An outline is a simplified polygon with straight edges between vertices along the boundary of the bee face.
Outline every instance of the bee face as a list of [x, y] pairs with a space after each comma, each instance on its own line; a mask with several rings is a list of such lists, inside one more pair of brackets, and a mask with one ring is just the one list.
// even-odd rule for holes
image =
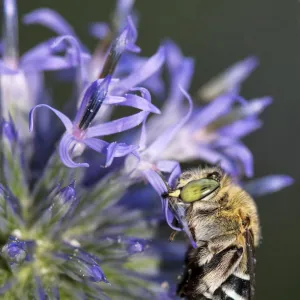
[[182, 174], [174, 190], [169, 192], [169, 200], [176, 215], [176, 206], [184, 203], [186, 208], [185, 221], [197, 245], [195, 249], [190, 249], [187, 254], [185, 273], [178, 287], [178, 294], [187, 299], [211, 299], [216, 300], [229, 299], [252, 300], [253, 292], [254, 268], [254, 249], [258, 244], [260, 236], [258, 217], [255, 204], [251, 197], [232, 181], [230, 177], [219, 168], [206, 168], [187, 171]]
[[169, 194], [170, 197], [174, 197], [186, 203], [191, 203], [199, 200], [203, 201], [207, 201], [213, 198], [218, 192], [221, 189], [225, 186], [230, 184], [231, 180], [221, 169], [217, 168], [207, 168], [205, 169], [197, 169], [185, 172], [182, 175], [179, 179], [175, 190], [171, 191]]

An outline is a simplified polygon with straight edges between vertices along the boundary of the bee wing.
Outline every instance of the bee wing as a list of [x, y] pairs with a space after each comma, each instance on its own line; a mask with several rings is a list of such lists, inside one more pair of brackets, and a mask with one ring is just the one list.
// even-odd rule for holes
[[246, 243], [247, 263], [247, 270], [250, 277], [249, 292], [249, 300], [252, 300], [254, 296], [255, 282], [255, 261], [256, 263], [255, 256], [255, 251], [253, 237], [252, 232], [248, 230], [250, 229], [246, 229], [244, 236], [245, 236]]

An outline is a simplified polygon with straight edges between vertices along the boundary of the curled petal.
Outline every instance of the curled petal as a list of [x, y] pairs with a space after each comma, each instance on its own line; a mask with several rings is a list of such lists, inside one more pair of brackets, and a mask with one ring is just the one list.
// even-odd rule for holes
[[32, 108], [29, 114], [29, 130], [32, 131], [33, 129], [33, 123], [34, 113], [37, 108], [43, 107], [47, 108], [51, 110], [57, 115], [64, 125], [67, 131], [71, 131], [73, 126], [73, 125], [70, 119], [65, 115], [64, 114], [48, 105], [44, 104], [39, 104]]
[[87, 57], [88, 53], [81, 53], [83, 52], [81, 47], [78, 41], [74, 36], [70, 35], [66, 35], [59, 37], [55, 40], [51, 46], [52, 49], [54, 50], [61, 45], [64, 41], [68, 42], [70, 46], [69, 50], [71, 50], [69, 52], [71, 56], [71, 61], [73, 66], [78, 66], [79, 70], [80, 81], [85, 84], [87, 80], [87, 76], [83, 67], [83, 56]]
[[258, 63], [258, 59], [252, 56], [245, 59], [235, 64], [231, 67], [226, 70], [221, 74], [210, 81], [206, 84], [198, 91], [198, 95], [204, 100], [209, 101], [214, 98], [225, 92], [232, 91], [238, 91], [240, 85], [253, 71], [257, 67]]
[[127, 155], [136, 151], [138, 147], [139, 146], [132, 145], [128, 145], [124, 143], [120, 143], [114, 142], [115, 143], [111, 143], [107, 148], [107, 155], [105, 168], [111, 165], [115, 157], [123, 157]]
[[135, 114], [128, 117], [121, 118], [110, 122], [108, 122], [94, 126], [91, 127], [87, 129], [87, 133], [86, 136], [87, 138], [108, 135], [125, 131], [135, 127], [141, 124], [146, 117], [147, 117], [149, 113], [147, 112], [142, 112]]
[[132, 94], [126, 94], [125, 96], [126, 100], [120, 103], [119, 105], [123, 106], [127, 106], [134, 107], [141, 110], [154, 113], [159, 114], [161, 113], [159, 109], [150, 102], [139, 96]]
[[153, 75], [160, 69], [164, 61], [164, 51], [163, 47], [160, 47], [156, 53], [137, 69], [128, 76], [120, 81], [116, 88], [112, 90], [112, 94], [113, 93], [117, 95], [121, 95], [127, 91], [133, 88]]
[[23, 22], [28, 25], [29, 24], [39, 24], [44, 26], [52, 30], [58, 34], [59, 35], [69, 35], [76, 36], [76, 35], [72, 27], [66, 22], [62, 16], [53, 10], [48, 8], [43, 8], [32, 11], [31, 13], [26, 14], [23, 18]]
[[293, 184], [294, 180], [289, 176], [285, 175], [270, 175], [264, 177], [253, 180], [244, 184], [243, 187], [246, 191], [254, 197], [258, 197], [273, 193], [278, 191]]
[[147, 151], [150, 155], [154, 157], [159, 153], [163, 151], [172, 140], [178, 132], [184, 125], [189, 119], [192, 113], [193, 105], [192, 100], [188, 93], [180, 87], [181, 91], [188, 101], [189, 105], [188, 111], [186, 115], [174, 126], [171, 127], [164, 132], [148, 147]]
[[89, 167], [89, 164], [87, 163], [75, 163], [72, 159], [70, 153], [71, 152], [73, 147], [76, 142], [75, 138], [70, 134], [69, 133], [65, 133], [60, 141], [59, 146], [59, 154], [62, 161], [66, 166], [70, 168], [85, 167]]

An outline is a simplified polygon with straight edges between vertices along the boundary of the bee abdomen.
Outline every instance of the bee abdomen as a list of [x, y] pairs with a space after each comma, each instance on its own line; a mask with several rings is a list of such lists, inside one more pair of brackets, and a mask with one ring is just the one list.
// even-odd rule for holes
[[231, 275], [221, 286], [215, 293], [215, 298], [212, 299], [225, 300], [247, 300], [251, 299], [250, 294], [250, 281], [238, 277], [234, 275]]

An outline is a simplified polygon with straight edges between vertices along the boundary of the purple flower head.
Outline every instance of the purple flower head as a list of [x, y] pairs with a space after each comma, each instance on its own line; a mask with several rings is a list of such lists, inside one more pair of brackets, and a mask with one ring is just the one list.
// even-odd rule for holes
[[[102, 42], [105, 44], [99, 44], [94, 53], [87, 62], [87, 63], [81, 66], [84, 70], [81, 73], [89, 77], [87, 79], [90, 83], [98, 78], [103, 78], [115, 68], [117, 63], [121, 56], [126, 51], [135, 52], [139, 52], [140, 48], [135, 45], [137, 37], [137, 31], [133, 21], [129, 15], [132, 7], [132, 1], [118, 1], [118, 8], [115, 15], [113, 28], [110, 31], [108, 25], [104, 23], [98, 23], [93, 25], [92, 30], [98, 38], [108, 37]], [[75, 38], [78, 42], [79, 50], [82, 52], [83, 58], [87, 57], [87, 48], [82, 44], [71, 26], [65, 21], [61, 15], [50, 9], [42, 8], [44, 9], [38, 9], [28, 14], [24, 18], [25, 24], [40, 24], [45, 26], [57, 33], [59, 35], [66, 35]], [[153, 75], [160, 69], [164, 58], [163, 51], [159, 50], [156, 55], [148, 60], [143, 60], [143, 63], [130, 74], [128, 78], [124, 78], [125, 91], [129, 90]], [[132, 59], [131, 63], [129, 64], [121, 60], [115, 75], [118, 79], [121, 73], [118, 71], [131, 70], [136, 60], [141, 61], [138, 57]], [[77, 65], [81, 65], [82, 61], [78, 55], [74, 57]], [[75, 65], [70, 63], [70, 59], [66, 59], [65, 67], [70, 67]], [[111, 42], [111, 37], [117, 35], [119, 36]], [[85, 83], [85, 77], [81, 80]], [[111, 45], [109, 48], [106, 44]]]
[[[26, 123], [24, 115], [28, 114], [30, 108], [38, 102], [38, 97], [40, 96], [43, 84], [43, 77], [41, 72], [47, 70], [58, 70], [78, 64], [71, 58], [75, 55], [66, 55], [66, 58], [56, 54], [51, 47], [52, 41], [47, 41], [39, 44], [26, 52], [21, 56], [19, 56], [18, 43], [18, 20], [17, 9], [15, 0], [5, 0], [3, 3], [4, 22], [3, 31], [3, 44], [2, 59], [0, 59], [0, 70], [1, 78], [0, 82], [1, 88], [1, 103], [3, 116], [8, 119], [10, 113], [20, 128], [26, 127]], [[22, 139], [27, 138], [28, 130], [20, 131]]]
[[[104, 152], [108, 149], [109, 143], [95, 138], [121, 132], [132, 128], [142, 123], [148, 115], [150, 111], [159, 112], [156, 108], [143, 98], [133, 95], [127, 98], [116, 96], [107, 96], [108, 92], [108, 87], [112, 77], [109, 75], [103, 79], [99, 79], [91, 85], [86, 91], [82, 101], [82, 104], [73, 122], [65, 115], [57, 110], [45, 104], [41, 104], [34, 107], [29, 114], [30, 129], [32, 132], [33, 126], [33, 119], [35, 110], [40, 107], [46, 107], [54, 112], [64, 124], [66, 131], [61, 140], [59, 146], [59, 152], [62, 162], [67, 166], [72, 168], [81, 167], [88, 167], [88, 163], [77, 163], [73, 161], [72, 156], [75, 152], [74, 146], [79, 145], [85, 145], [100, 153]], [[89, 126], [103, 103], [108, 104], [121, 104], [141, 108], [147, 110], [135, 114], [131, 116], [122, 118], [112, 121], [97, 125]], [[115, 150], [116, 156], [123, 156], [123, 152], [127, 154], [127, 148], [122, 152], [123, 144], [115, 144], [119, 151]], [[135, 104], [138, 99], [139, 103]]]
[[[234, 176], [240, 176], [245, 175], [249, 177], [253, 175], [253, 160], [252, 155], [248, 148], [239, 140], [261, 126], [261, 121], [256, 117], [272, 102], [269, 97], [261, 98], [248, 102], [238, 95], [227, 89], [227, 92], [217, 97], [208, 104], [201, 107], [195, 107], [189, 119], [176, 133], [176, 138], [173, 138], [165, 151], [161, 153], [161, 157], [166, 160], [176, 160], [180, 162], [192, 161], [198, 159], [213, 164], [219, 164], [228, 172]], [[166, 64], [169, 71], [171, 85], [169, 95], [165, 104], [162, 110], [162, 116], [150, 119], [148, 123], [148, 140], [153, 141], [156, 137], [157, 130], [170, 130], [175, 127], [176, 121], [185, 118], [184, 107], [182, 100], [182, 95], [177, 85], [182, 83], [185, 88], [189, 87], [193, 70], [193, 60], [183, 57], [179, 49], [174, 43], [167, 41], [165, 45], [167, 59]], [[237, 78], [246, 79], [246, 70], [250, 71], [250, 66], [255, 67], [255, 60], [250, 58], [232, 67], [230, 73], [237, 83]]]
[[21, 241], [16, 238], [11, 236], [10, 238], [9, 236], [8, 242], [2, 247], [1, 254], [9, 264], [12, 267], [18, 266], [20, 265], [26, 260], [27, 256], [27, 246], [25, 241]]
[[[188, 238], [192, 247], [197, 247], [186, 218], [188, 204], [170, 201], [167, 193], [176, 187], [181, 171], [180, 163], [195, 160], [221, 165], [245, 190], [255, 197], [276, 191], [291, 184], [292, 178], [282, 175], [274, 175], [246, 182], [240, 181], [243, 175], [251, 176], [253, 172], [252, 154], [241, 141], [243, 137], [261, 126], [258, 116], [271, 101], [268, 97], [247, 101], [239, 95], [241, 84], [256, 66], [257, 62], [253, 56], [238, 63], [200, 90], [199, 95], [207, 104], [195, 107], [188, 92], [194, 69], [194, 59], [184, 56], [176, 44], [168, 40], [163, 42], [154, 55], [147, 57], [138, 56], [140, 49], [136, 44], [138, 19], [133, 10], [133, 0], [118, 0], [111, 22], [92, 24], [92, 34], [99, 40], [95, 49], [91, 54], [70, 25], [57, 13], [51, 9], [41, 8], [26, 15], [23, 20], [25, 24], [40, 24], [54, 31], [55, 37], [35, 46], [20, 57], [18, 47], [16, 0], [4, 0], [4, 31], [0, 62], [1, 86], [0, 187], [1, 280], [0, 295], [8, 299], [126, 299], [175, 299], [175, 285], [170, 278], [179, 273], [186, 246], [180, 240], [168, 243], [169, 228], [162, 227], [163, 219], [174, 231], [182, 231]], [[52, 90], [59, 94], [56, 84], [62, 85], [67, 81], [73, 83], [69, 101], [51, 99]], [[167, 88], [168, 94], [160, 110], [152, 104], [152, 92], [161, 99]], [[127, 113], [115, 118], [112, 112], [116, 105]], [[28, 114], [30, 131], [36, 128], [33, 138], [23, 131], [28, 125]], [[51, 74], [52, 82], [42, 73], [47, 70], [56, 70]], [[152, 197], [157, 193], [161, 201], [161, 207]], [[163, 71], [170, 79], [163, 85]], [[62, 111], [54, 109], [58, 100]], [[147, 187], [141, 185], [141, 180], [149, 183]], [[65, 127], [61, 132], [60, 120]]]
[[195, 110], [191, 118], [181, 129], [164, 154], [164, 159], [175, 159], [182, 162], [198, 159], [214, 164], [219, 164], [229, 173], [233, 176], [240, 176], [245, 175], [249, 177], [253, 176], [253, 161], [252, 154], [240, 140], [241, 138], [260, 127], [262, 123], [256, 118], [271, 102], [270, 98], [266, 97], [250, 101], [243, 104], [235, 104], [236, 98], [232, 95], [228, 94], [219, 97], [206, 106]]

